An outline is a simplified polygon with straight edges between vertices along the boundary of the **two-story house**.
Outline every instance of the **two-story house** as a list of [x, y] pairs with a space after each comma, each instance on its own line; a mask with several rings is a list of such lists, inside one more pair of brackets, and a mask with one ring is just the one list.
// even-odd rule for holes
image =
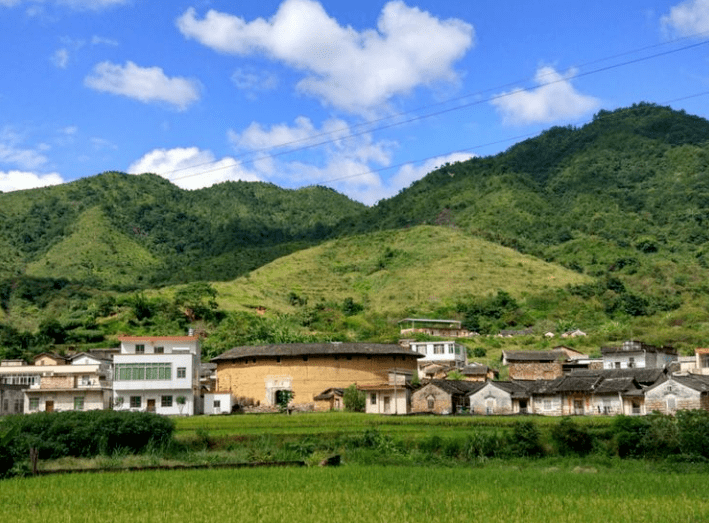
[[647, 368], [664, 368], [678, 358], [676, 349], [669, 347], [657, 347], [638, 341], [626, 341], [619, 347], [601, 347], [604, 369]]
[[200, 349], [199, 338], [195, 336], [125, 336], [118, 339], [121, 343], [120, 352], [114, 356], [113, 405], [115, 410], [149, 411], [160, 414], [183, 415], [193, 415], [201, 412], [200, 393]]
[[465, 347], [453, 341], [424, 341], [422, 342], [410, 341], [407, 348], [424, 356], [418, 359], [418, 373], [421, 378], [428, 377], [427, 369], [432, 369], [431, 374], [435, 374], [435, 369], [448, 369], [450, 368], [461, 369], [467, 365], [467, 352]]
[[[112, 371], [110, 360], [84, 353], [66, 357], [44, 353], [35, 357], [34, 365], [17, 368], [18, 373], [22, 371], [24, 376], [33, 376], [24, 392], [24, 413], [76, 410], [94, 410], [111, 408], [111, 389], [110, 384]], [[33, 374], [27, 374], [30, 368]]]

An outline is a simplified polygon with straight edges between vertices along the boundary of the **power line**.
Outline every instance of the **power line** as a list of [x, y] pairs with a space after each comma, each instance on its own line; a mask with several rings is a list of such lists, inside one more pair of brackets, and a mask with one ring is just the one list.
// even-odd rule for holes
[[[519, 88], [512, 91], [491, 96], [460, 105], [427, 113], [376, 127], [370, 127], [357, 132], [350, 132], [347, 136], [325, 140], [278, 152], [257, 156], [258, 153], [280, 149], [320, 137], [328, 136], [348, 130], [348, 128], [342, 128], [315, 135], [270, 147], [247, 152], [239, 156], [253, 155], [253, 158], [240, 163], [252, 164], [258, 160], [270, 159], [340, 141], [406, 124], [411, 123], [490, 102], [522, 92], [526, 92], [542, 87], [623, 67], [702, 46], [708, 44], [709, 40], [705, 40], [668, 50], [583, 72], [579, 72], [534, 86]], [[588, 62], [586, 65], [597, 63], [651, 49], [671, 44], [697, 36], [693, 35], [665, 43], [653, 45]], [[508, 83], [503, 86], [488, 89], [435, 104], [424, 106], [423, 109], [434, 107], [462, 100], [488, 92], [515, 85], [515, 83]], [[241, 162], [234, 162], [221, 166], [173, 178], [174, 181], [207, 174], [234, 167]], [[421, 108], [384, 118], [357, 124], [351, 127], [355, 129], [414, 113], [423, 108]], [[216, 163], [215, 161], [190, 166], [163, 173], [163, 176]], [[379, 172], [393, 167], [386, 167], [381, 169], [369, 171], [363, 174]], [[702, 35], [707, 33], [698, 33]]]

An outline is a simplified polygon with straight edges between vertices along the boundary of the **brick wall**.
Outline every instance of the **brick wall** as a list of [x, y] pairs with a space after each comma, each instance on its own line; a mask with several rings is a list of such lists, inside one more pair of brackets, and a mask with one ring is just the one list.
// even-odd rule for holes
[[74, 376], [68, 375], [70, 376], [45, 376], [41, 378], [40, 383], [40, 389], [51, 389], [70, 388], [74, 388]]
[[550, 380], [562, 376], [562, 362], [511, 362], [509, 365], [509, 378], [513, 380]]

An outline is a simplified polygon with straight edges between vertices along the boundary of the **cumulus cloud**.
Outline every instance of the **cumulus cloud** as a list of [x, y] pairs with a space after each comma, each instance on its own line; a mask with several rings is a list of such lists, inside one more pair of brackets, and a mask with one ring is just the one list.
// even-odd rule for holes
[[687, 0], [671, 8], [669, 13], [661, 18], [661, 23], [666, 30], [672, 30], [682, 36], [686, 36], [709, 31], [709, 0]]
[[32, 172], [18, 171], [15, 170], [6, 172], [0, 171], [0, 191], [7, 192], [42, 187], [64, 183], [64, 181], [58, 173], [39, 174]]
[[193, 147], [188, 148], [158, 149], [151, 151], [129, 166], [128, 172], [136, 174], [147, 173], [155, 173], [169, 180], [184, 189], [196, 189], [210, 186], [216, 183], [239, 180], [250, 181], [261, 181], [258, 175], [243, 168], [241, 164], [233, 158], [225, 157], [217, 161], [212, 152]]
[[574, 75], [576, 71], [571, 70], [564, 76], [551, 67], [541, 67], [537, 72], [535, 80], [539, 87], [535, 89], [526, 90], [518, 89], [496, 95], [491, 102], [502, 116], [504, 124], [521, 125], [539, 123], [549, 123], [570, 118], [577, 118], [595, 110], [600, 106], [600, 100], [580, 93], [573, 87], [569, 78]]
[[185, 109], [192, 103], [199, 99], [199, 85], [197, 81], [180, 77], [171, 78], [165, 75], [162, 69], [158, 67], [140, 67], [129, 60], [125, 66], [104, 62], [97, 64], [90, 75], [85, 78], [84, 82], [86, 86], [96, 90], [121, 95], [138, 100], [145, 103], [162, 102], [170, 104], [181, 110]]
[[300, 92], [317, 97], [325, 103], [355, 113], [362, 113], [385, 103], [397, 94], [407, 93], [418, 86], [457, 81], [458, 77], [452, 66], [474, 45], [474, 30], [471, 25], [457, 19], [441, 20], [422, 10], [410, 7], [398, 0], [387, 3], [380, 14], [376, 28], [359, 32], [350, 27], [344, 27], [328, 15], [320, 3], [312, 0], [285, 0], [270, 20], [261, 18], [248, 22], [240, 17], [212, 10], [199, 20], [193, 8], [188, 9], [176, 22], [183, 35], [219, 52], [240, 55], [264, 55], [306, 74], [296, 87]]

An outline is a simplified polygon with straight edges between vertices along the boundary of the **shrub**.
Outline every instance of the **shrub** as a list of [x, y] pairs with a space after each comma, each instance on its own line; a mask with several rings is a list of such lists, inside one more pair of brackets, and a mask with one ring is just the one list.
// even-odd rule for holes
[[551, 436], [556, 446], [558, 453], [563, 455], [575, 454], [583, 456], [589, 454], [593, 447], [593, 439], [591, 435], [585, 427], [580, 427], [570, 417], [563, 417], [560, 422], [552, 427], [551, 432]]
[[538, 457], [543, 455], [543, 449], [540, 440], [540, 430], [534, 422], [530, 421], [520, 421], [515, 424], [509, 440], [509, 450], [513, 455], [521, 457]]
[[174, 422], [169, 418], [145, 412], [111, 411], [96, 410], [92, 411], [44, 412], [25, 415], [12, 416], [7, 419], [8, 426], [18, 431], [11, 444], [13, 451], [16, 455], [26, 456], [30, 448], [37, 448], [42, 459], [52, 459], [66, 456], [91, 457], [99, 454], [110, 455], [121, 448], [133, 452], [140, 452], [151, 446], [164, 446], [170, 442], [175, 429]]
[[343, 394], [343, 401], [345, 410], [352, 412], [364, 412], [366, 401], [366, 394], [362, 391], [358, 390], [355, 384], [353, 384], [346, 388]]

